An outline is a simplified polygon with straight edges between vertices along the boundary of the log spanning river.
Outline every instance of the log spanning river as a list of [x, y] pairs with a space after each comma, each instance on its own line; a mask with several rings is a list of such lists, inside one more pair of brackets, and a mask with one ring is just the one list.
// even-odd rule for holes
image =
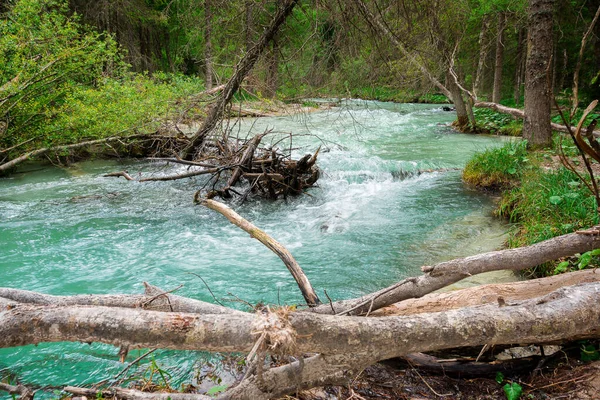
[[[281, 142], [280, 146], [291, 146], [295, 156], [312, 153], [321, 145], [318, 164], [324, 172], [317, 186], [305, 195], [283, 201], [249, 201], [242, 205], [232, 204], [236, 211], [283, 243], [301, 264], [321, 299], [324, 288], [334, 300], [365, 294], [408, 276], [420, 274], [419, 266], [500, 247], [506, 228], [490, 216], [493, 206], [491, 199], [464, 186], [459, 170], [474, 152], [501, 145], [506, 138], [458, 134], [448, 126], [456, 116], [436, 105], [399, 104], [353, 101], [342, 102], [338, 108], [306, 114], [245, 120], [232, 128], [235, 135], [245, 137], [270, 129], [274, 130], [262, 143], [276, 142], [293, 131], [295, 140]], [[59, 295], [81, 294], [142, 293], [144, 280], [169, 291], [183, 284], [178, 294], [213, 302], [212, 296], [196, 274], [202, 276], [217, 297], [237, 308], [245, 307], [236, 298], [252, 303], [289, 304], [302, 303], [302, 298], [287, 269], [274, 254], [216, 213], [192, 203], [193, 194], [205, 181], [201, 177], [172, 182], [131, 182], [101, 175], [126, 168], [131, 173], [171, 174], [185, 167], [145, 162], [92, 161], [65, 168], [27, 167], [34, 170], [0, 180], [0, 285]], [[86, 385], [113, 376], [123, 369], [115, 347], [98, 344], [67, 344], [59, 343], [0, 350], [0, 378], [19, 379], [22, 383], [38, 386]], [[199, 352], [158, 351], [140, 363], [137, 374], [149, 376], [153, 361], [171, 374], [170, 383], [173, 387], [194, 381], [198, 371], [207, 371], [206, 356]], [[144, 352], [131, 351], [128, 362]], [[0, 391], [0, 399], [11, 398]]]

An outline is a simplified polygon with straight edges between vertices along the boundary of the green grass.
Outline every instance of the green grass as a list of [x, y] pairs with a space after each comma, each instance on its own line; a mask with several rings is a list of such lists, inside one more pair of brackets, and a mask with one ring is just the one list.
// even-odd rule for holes
[[[496, 214], [514, 223], [514, 228], [509, 234], [507, 245], [511, 248], [529, 245], [561, 235], [598, 224], [599, 220], [596, 210], [596, 201], [592, 193], [576, 174], [561, 166], [555, 169], [548, 169], [540, 166], [542, 160], [550, 160], [552, 151], [528, 153], [525, 141], [509, 143], [500, 148], [487, 150], [474, 156], [468, 163], [463, 173], [463, 178], [466, 182], [485, 189], [504, 189]], [[585, 254], [542, 265], [528, 271], [533, 276], [540, 277], [568, 271], [598, 266], [598, 254]], [[569, 147], [570, 142], [564, 140], [563, 147], [570, 157], [575, 155], [575, 151]]]
[[528, 156], [525, 141], [507, 142], [503, 147], [491, 149], [485, 151], [477, 154], [467, 163], [463, 172], [463, 180], [469, 184], [485, 190], [505, 190], [513, 186], [519, 181], [528, 161]]
[[[598, 224], [595, 198], [587, 188], [574, 173], [560, 166], [557, 170], [544, 171], [538, 168], [529, 170], [524, 173], [521, 180], [521, 185], [505, 193], [498, 208], [498, 214], [517, 224], [518, 229], [511, 232], [507, 243], [509, 247], [516, 247], [528, 245]], [[531, 271], [533, 276], [548, 276], [554, 273], [556, 267], [555, 263], [547, 263]], [[574, 264], [579, 263], [575, 259]]]

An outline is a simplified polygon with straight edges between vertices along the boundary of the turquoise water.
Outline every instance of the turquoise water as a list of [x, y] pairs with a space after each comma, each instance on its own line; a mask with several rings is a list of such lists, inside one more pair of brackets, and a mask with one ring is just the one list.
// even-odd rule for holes
[[[317, 186], [306, 195], [284, 201], [253, 201], [231, 207], [284, 244], [298, 260], [321, 298], [325, 289], [334, 300], [365, 294], [407, 276], [418, 274], [421, 265], [499, 247], [505, 227], [491, 218], [491, 199], [462, 185], [459, 171], [414, 173], [420, 170], [461, 168], [474, 152], [503, 144], [504, 138], [458, 134], [447, 126], [455, 117], [438, 106], [347, 101], [339, 108], [308, 114], [245, 120], [233, 127], [235, 134], [243, 138], [272, 128], [264, 143], [275, 143], [291, 132], [299, 136], [278, 145], [292, 148], [297, 157], [322, 147], [318, 163], [324, 173]], [[126, 168], [131, 174], [169, 174], [186, 168], [149, 162], [94, 161], [81, 163], [68, 168], [47, 168], [0, 179], [0, 286], [39, 291], [52, 294], [105, 293], [141, 293], [143, 280], [169, 290], [183, 284], [179, 294], [207, 301], [214, 301], [201, 280], [190, 273], [200, 274], [219, 298], [232, 294], [251, 303], [302, 303], [302, 298], [286, 268], [274, 254], [217, 214], [191, 202], [193, 193], [206, 181], [201, 177], [172, 182], [136, 183], [101, 175]], [[0, 350], [0, 376], [15, 376], [27, 384], [57, 386], [92, 383], [117, 374], [125, 365], [118, 362], [117, 349], [106, 345], [47, 344]], [[173, 383], [193, 381], [195, 371], [205, 362], [202, 353], [156, 352], [156, 361], [173, 374]], [[141, 354], [136, 350], [128, 358], [129, 362]], [[142, 374], [148, 367], [147, 361], [137, 371]]]

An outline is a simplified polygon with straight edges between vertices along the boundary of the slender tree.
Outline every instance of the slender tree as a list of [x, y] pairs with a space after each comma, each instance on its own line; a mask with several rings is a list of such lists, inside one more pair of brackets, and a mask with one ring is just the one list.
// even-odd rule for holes
[[499, 103], [501, 99], [503, 65], [504, 59], [504, 50], [505, 46], [504, 41], [504, 33], [506, 26], [506, 12], [499, 12], [498, 15], [497, 27], [496, 50], [495, 62], [494, 79], [492, 102]]
[[525, 83], [525, 114], [523, 132], [523, 137], [528, 140], [530, 146], [537, 147], [545, 147], [550, 145], [552, 141], [551, 128], [551, 93], [549, 87], [549, 76], [553, 42], [553, 14], [554, 0], [529, 0], [528, 18], [529, 32], [527, 46], [526, 76]]

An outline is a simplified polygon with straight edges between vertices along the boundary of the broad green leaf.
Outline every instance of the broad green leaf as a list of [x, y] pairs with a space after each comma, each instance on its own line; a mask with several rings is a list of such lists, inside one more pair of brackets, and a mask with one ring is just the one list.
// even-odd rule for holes
[[564, 261], [560, 263], [559, 263], [555, 269], [554, 272], [555, 275], [563, 272], [567, 271], [569, 264], [569, 262], [568, 261]]
[[509, 384], [508, 383], [503, 387], [507, 400], [517, 400], [521, 397], [522, 391], [522, 387], [517, 383], [513, 382]]
[[578, 264], [579, 269], [583, 269], [584, 268], [591, 262], [592, 256], [591, 252], [587, 252], [583, 254], [582, 254], [579, 260], [579, 266]]

